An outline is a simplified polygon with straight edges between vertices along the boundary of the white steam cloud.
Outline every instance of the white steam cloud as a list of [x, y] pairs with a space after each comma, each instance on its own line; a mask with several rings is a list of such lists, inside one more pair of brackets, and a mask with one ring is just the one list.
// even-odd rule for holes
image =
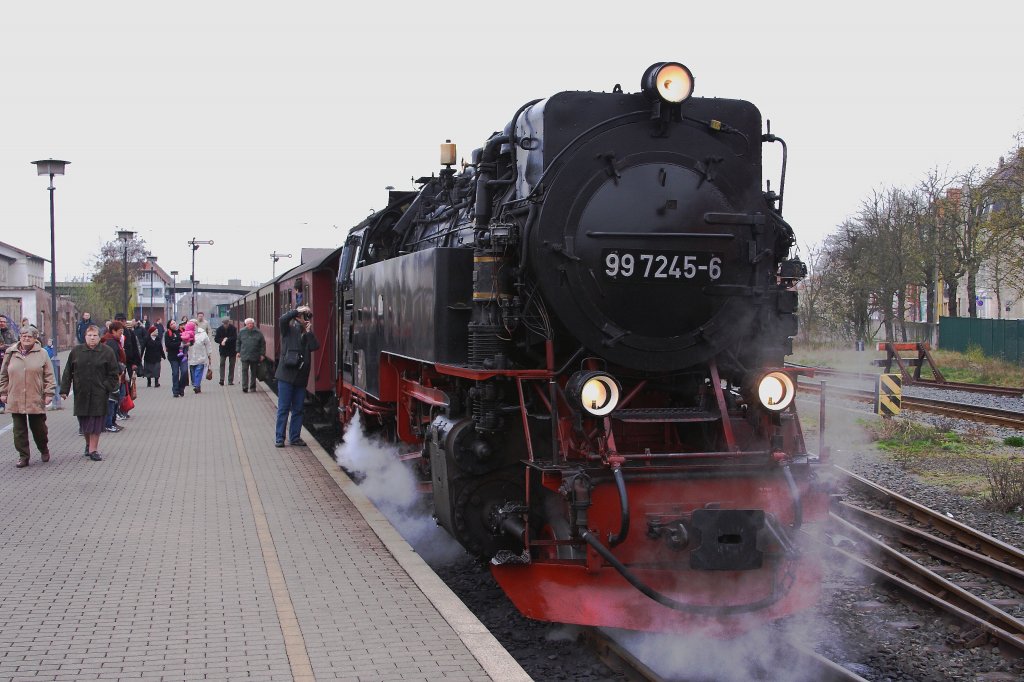
[[425, 561], [434, 568], [449, 564], [465, 554], [464, 549], [442, 529], [437, 526], [431, 515], [431, 509], [417, 489], [416, 478], [409, 465], [400, 461], [398, 447], [366, 436], [361, 429], [357, 416], [346, 430], [345, 439], [335, 450], [335, 460], [354, 476], [360, 488]]
[[793, 633], [784, 634], [773, 628], [764, 628], [733, 639], [721, 639], [692, 636], [647, 633], [619, 630], [608, 630], [615, 639], [666, 680], [685, 680], [689, 682], [747, 682], [751, 680], [785, 680], [789, 682], [817, 682], [816, 672], [796, 668], [792, 660], [786, 660], [786, 647], [780, 647], [780, 640], [795, 642]]

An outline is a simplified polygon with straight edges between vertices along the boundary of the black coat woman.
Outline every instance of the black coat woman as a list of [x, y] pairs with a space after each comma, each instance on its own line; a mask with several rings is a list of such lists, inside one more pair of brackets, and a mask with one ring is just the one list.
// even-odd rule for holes
[[86, 440], [85, 454], [95, 461], [102, 461], [98, 445], [107, 412], [109, 394], [118, 390], [119, 362], [113, 350], [105, 344], [101, 344], [99, 330], [96, 326], [90, 326], [85, 333], [85, 343], [75, 346], [71, 351], [61, 380], [60, 393], [64, 400], [73, 389], [73, 413], [78, 418], [81, 432]]
[[157, 327], [155, 326], [150, 326], [144, 340], [143, 349], [143, 361], [147, 382], [147, 386], [152, 386], [155, 381], [155, 387], [160, 387], [161, 362], [165, 357], [162, 341], [159, 337]]

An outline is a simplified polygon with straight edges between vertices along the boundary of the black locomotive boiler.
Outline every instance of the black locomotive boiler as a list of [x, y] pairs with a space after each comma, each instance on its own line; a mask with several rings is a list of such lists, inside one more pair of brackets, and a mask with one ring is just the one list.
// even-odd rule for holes
[[806, 269], [789, 255], [795, 235], [781, 215], [782, 197], [762, 188], [762, 145], [779, 139], [763, 132], [759, 109], [744, 100], [692, 98], [693, 77], [685, 65], [671, 62], [653, 65], [643, 75], [641, 92], [563, 92], [525, 105], [458, 169], [454, 145], [442, 145], [442, 169], [413, 192], [391, 191], [388, 205], [352, 229], [343, 248], [338, 277], [340, 419], [347, 425], [358, 413], [361, 424], [399, 442], [429, 484], [437, 522], [471, 551], [489, 560], [498, 582], [525, 615], [542, 620], [652, 630], [737, 631], [809, 606], [817, 597], [821, 569], [796, 530], [825, 520], [828, 498], [820, 460], [807, 454], [794, 404], [796, 378], [783, 365], [797, 327], [795, 285]]

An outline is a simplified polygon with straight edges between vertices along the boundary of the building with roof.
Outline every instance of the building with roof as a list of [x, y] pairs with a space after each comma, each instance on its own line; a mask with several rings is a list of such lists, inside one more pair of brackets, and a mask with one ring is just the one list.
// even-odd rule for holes
[[[0, 312], [19, 327], [25, 318], [40, 330], [40, 337], [46, 344], [52, 335], [50, 321], [51, 313], [51, 298], [46, 288], [46, 259], [4, 242], [0, 242]], [[74, 330], [77, 316], [74, 303], [67, 296], [58, 296], [57, 348], [64, 350], [75, 344]]]

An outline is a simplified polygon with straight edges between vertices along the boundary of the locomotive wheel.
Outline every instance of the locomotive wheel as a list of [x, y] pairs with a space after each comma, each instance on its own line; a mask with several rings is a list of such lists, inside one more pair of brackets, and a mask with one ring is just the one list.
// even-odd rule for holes
[[526, 495], [519, 478], [518, 471], [511, 473], [506, 471], [504, 476], [501, 471], [474, 479], [462, 479], [459, 483], [459, 490], [454, 507], [454, 521], [456, 536], [460, 543], [472, 553], [489, 560], [499, 550], [521, 551], [522, 545], [520, 541], [503, 534], [495, 534], [491, 526], [493, 513], [507, 502], [513, 500], [522, 500]]

